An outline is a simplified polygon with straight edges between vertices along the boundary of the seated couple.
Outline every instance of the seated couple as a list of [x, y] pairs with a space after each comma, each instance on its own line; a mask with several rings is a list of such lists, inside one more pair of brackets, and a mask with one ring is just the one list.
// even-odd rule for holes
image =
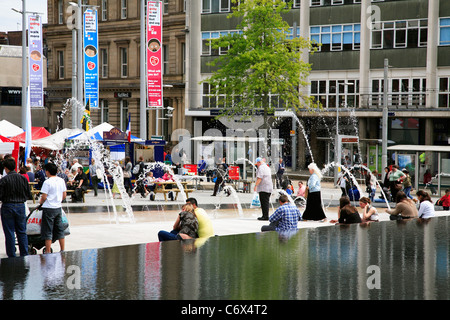
[[371, 205], [371, 200], [366, 197], [361, 197], [359, 201], [359, 205], [363, 210], [362, 219], [356, 208], [352, 205], [348, 196], [342, 196], [339, 201], [338, 216], [338, 220], [331, 220], [330, 223], [343, 224], [348, 224], [357, 223], [379, 221], [379, 216], [376, 208]]
[[172, 232], [160, 231], [158, 234], [159, 241], [178, 240], [200, 238], [207, 238], [214, 235], [212, 224], [205, 210], [197, 207], [197, 200], [194, 198], [188, 198], [185, 205], [182, 208], [182, 212], [180, 212], [174, 224]]

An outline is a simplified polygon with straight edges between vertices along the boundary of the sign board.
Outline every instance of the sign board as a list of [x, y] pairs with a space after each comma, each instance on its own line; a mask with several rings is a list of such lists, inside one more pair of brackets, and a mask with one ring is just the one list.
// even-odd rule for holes
[[40, 16], [29, 15], [28, 20], [28, 36], [29, 76], [29, 84], [30, 106], [33, 107], [44, 107], [43, 90], [43, 64], [42, 43], [42, 26]]
[[163, 33], [162, 24], [162, 2], [158, 1], [147, 1], [147, 36], [146, 40], [147, 54], [147, 82], [148, 104], [149, 107], [163, 107], [163, 90], [162, 58], [162, 31]]
[[104, 131], [103, 134], [103, 139], [105, 140], [128, 141], [127, 136], [127, 135], [118, 128], [116, 126], [109, 131]]
[[99, 97], [98, 50], [98, 41], [97, 18], [97, 11], [89, 9], [84, 12], [83, 27], [83, 36], [84, 42], [83, 46], [84, 50], [84, 95], [85, 103], [89, 102], [90, 109], [99, 107]]

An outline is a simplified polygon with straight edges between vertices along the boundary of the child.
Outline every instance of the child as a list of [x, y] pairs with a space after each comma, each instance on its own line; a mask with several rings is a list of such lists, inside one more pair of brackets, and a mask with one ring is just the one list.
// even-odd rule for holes
[[450, 189], [446, 189], [445, 194], [445, 195], [438, 200], [437, 205], [439, 205], [443, 207], [443, 211], [444, 210], [448, 211], [450, 207]]

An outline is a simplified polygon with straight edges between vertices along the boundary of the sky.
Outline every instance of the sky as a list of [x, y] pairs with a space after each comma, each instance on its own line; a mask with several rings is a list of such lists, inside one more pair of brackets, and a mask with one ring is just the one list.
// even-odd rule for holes
[[[22, 0], [0, 0], [0, 31], [13, 31], [22, 30], [22, 15], [10, 9], [13, 8], [22, 11]], [[43, 13], [42, 20], [43, 23], [47, 23], [47, 0], [26, 0], [26, 11], [36, 12]]]

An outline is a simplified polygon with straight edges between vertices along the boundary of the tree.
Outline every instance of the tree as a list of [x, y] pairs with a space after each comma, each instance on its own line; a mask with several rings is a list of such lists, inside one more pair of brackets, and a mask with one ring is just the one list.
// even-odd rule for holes
[[[227, 54], [219, 57], [209, 64], [218, 68], [210, 77], [202, 82], [210, 84], [210, 95], [219, 97], [217, 104], [222, 111], [221, 116], [238, 116], [242, 119], [249, 118], [257, 113], [264, 113], [264, 127], [270, 127], [274, 118], [269, 116], [274, 113], [276, 108], [283, 108], [295, 112], [303, 108], [311, 109], [317, 107], [312, 98], [301, 94], [299, 88], [308, 84], [305, 80], [311, 69], [310, 64], [303, 62], [300, 57], [302, 50], [313, 50], [310, 40], [297, 37], [293, 37], [289, 30], [289, 24], [283, 20], [282, 15], [290, 10], [292, 3], [286, 3], [282, 0], [243, 0], [227, 18], [236, 17], [242, 19], [238, 27], [239, 32], [227, 34], [211, 41], [212, 49], [228, 48]], [[232, 0], [236, 5], [238, 0]]]

